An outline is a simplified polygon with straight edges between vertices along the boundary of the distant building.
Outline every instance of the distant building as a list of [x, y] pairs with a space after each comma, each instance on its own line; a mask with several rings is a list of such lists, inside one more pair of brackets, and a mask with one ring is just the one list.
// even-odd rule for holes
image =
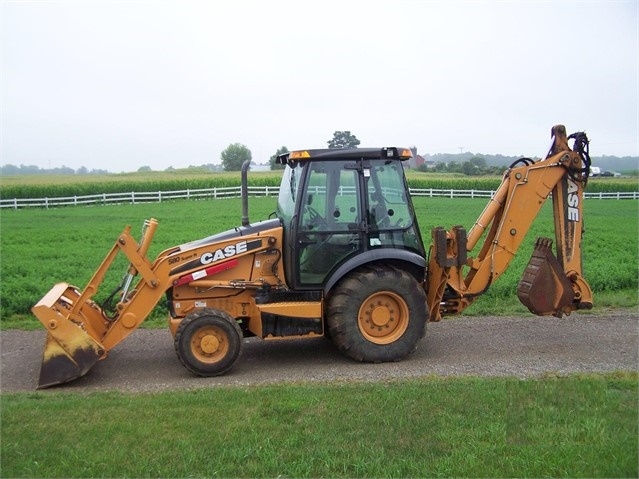
[[419, 168], [423, 166], [427, 169], [436, 168], [436, 162], [430, 159], [426, 159], [422, 156], [418, 154], [413, 150], [413, 157], [408, 162], [408, 167], [414, 169]]
[[423, 159], [423, 165], [428, 169], [434, 169], [437, 165], [437, 163], [433, 160], [429, 159], [425, 159], [420, 156], [418, 157]]

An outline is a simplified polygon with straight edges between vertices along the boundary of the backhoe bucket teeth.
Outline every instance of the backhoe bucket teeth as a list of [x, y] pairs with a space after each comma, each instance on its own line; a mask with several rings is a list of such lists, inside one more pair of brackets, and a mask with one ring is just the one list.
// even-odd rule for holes
[[91, 300], [83, 301], [84, 305], [77, 302], [81, 299], [80, 292], [75, 288], [65, 283], [58, 283], [31, 309], [34, 314], [46, 328], [48, 332], [41, 365], [38, 389], [45, 388], [70, 381], [86, 374], [97, 361], [106, 357], [105, 349], [94, 335], [98, 335], [104, 328], [104, 324], [99, 307]]
[[561, 265], [551, 250], [553, 240], [546, 238], [538, 238], [535, 244], [532, 256], [518, 285], [517, 292], [520, 301], [533, 313], [539, 315], [554, 315], [560, 317], [565, 313], [570, 313], [573, 309], [574, 293], [571, 282], [566, 276]]

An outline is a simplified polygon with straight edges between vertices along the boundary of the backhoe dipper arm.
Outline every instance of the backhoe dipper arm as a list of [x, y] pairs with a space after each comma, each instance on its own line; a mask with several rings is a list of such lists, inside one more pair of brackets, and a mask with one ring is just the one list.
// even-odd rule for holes
[[[534, 314], [562, 316], [575, 310], [592, 307], [592, 292], [582, 276], [581, 247], [583, 228], [582, 197], [589, 173], [588, 139], [583, 132], [569, 136], [575, 140], [573, 150], [569, 146], [565, 126], [559, 125], [552, 128], [552, 145], [546, 158], [537, 162], [527, 159], [519, 160], [506, 171], [501, 184], [493, 197], [468, 233], [458, 225], [447, 231], [440, 227], [433, 230], [433, 243], [431, 247], [426, 287], [431, 321], [439, 321], [443, 315], [458, 314], [483, 293], [507, 268], [544, 203], [552, 193], [557, 257], [551, 251], [552, 239], [538, 237], [532, 256], [518, 288], [518, 297]], [[486, 232], [479, 254], [470, 256]]]

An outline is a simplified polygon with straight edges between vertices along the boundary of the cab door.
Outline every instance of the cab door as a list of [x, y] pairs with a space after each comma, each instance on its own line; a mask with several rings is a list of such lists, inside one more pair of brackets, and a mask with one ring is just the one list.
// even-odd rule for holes
[[360, 198], [362, 185], [357, 169], [348, 168], [345, 161], [337, 160], [313, 163], [309, 165], [301, 197], [296, 233], [299, 258], [297, 266], [297, 277], [301, 286], [320, 287], [334, 268], [350, 256], [359, 253], [363, 244], [363, 209]]

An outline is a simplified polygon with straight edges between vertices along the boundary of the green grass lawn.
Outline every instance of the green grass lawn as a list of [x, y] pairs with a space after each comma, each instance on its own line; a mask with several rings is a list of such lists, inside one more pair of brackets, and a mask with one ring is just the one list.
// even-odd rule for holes
[[[0, 294], [0, 323], [2, 327], [39, 327], [39, 323], [30, 314], [30, 309], [56, 282], [65, 281], [83, 288], [126, 224], [132, 224], [134, 236], [139, 237], [143, 219], [153, 217], [159, 219], [159, 227], [148, 255], [152, 258], [164, 249], [229, 229], [240, 224], [241, 208], [239, 199], [192, 201], [181, 200], [161, 203], [44, 209], [0, 210]], [[637, 306], [639, 201], [633, 200], [585, 200], [584, 275], [594, 292], [595, 307], [633, 307]], [[536, 236], [554, 237], [551, 204], [547, 202], [507, 271], [464, 314], [476, 315], [499, 314], [530, 314], [519, 302], [514, 291], [531, 254]], [[450, 227], [456, 223], [470, 228], [487, 203], [484, 199], [417, 198], [414, 202], [424, 242], [430, 244], [430, 230], [436, 226]], [[255, 221], [266, 219], [275, 208], [276, 198], [250, 198], [250, 220]], [[149, 324], [166, 324], [161, 304]], [[126, 267], [125, 262], [114, 276], [114, 286], [119, 281]], [[112, 289], [113, 285], [105, 285], [104, 296]]]
[[1, 395], [2, 440], [1, 461], [3, 477], [637, 477], [637, 373], [620, 373], [531, 380], [508, 379], [438, 378], [380, 383], [303, 384], [224, 388], [151, 394], [43, 392]]

